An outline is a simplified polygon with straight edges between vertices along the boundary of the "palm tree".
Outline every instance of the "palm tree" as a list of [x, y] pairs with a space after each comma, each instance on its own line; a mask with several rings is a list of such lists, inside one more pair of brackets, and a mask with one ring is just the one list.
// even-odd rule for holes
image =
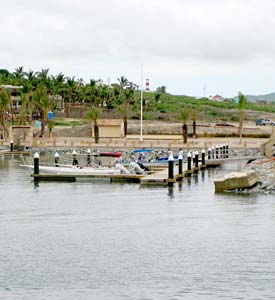
[[39, 81], [39, 83], [44, 85], [48, 87], [50, 79], [49, 76], [49, 69], [43, 69], [42, 67], [41, 71], [36, 73], [37, 77], [37, 78]]
[[239, 143], [241, 144], [242, 135], [243, 131], [243, 124], [245, 115], [245, 111], [247, 104], [247, 98], [240, 92], [239, 91], [238, 99], [239, 117], [239, 123], [238, 134], [240, 138], [240, 139]]
[[10, 96], [9, 92], [4, 90], [5, 89], [0, 89], [0, 123], [3, 130], [3, 137], [7, 136], [8, 138], [9, 134], [8, 129], [7, 130], [6, 123], [6, 118], [8, 111], [10, 100]]
[[31, 126], [32, 124], [32, 116], [34, 103], [33, 102], [33, 93], [35, 89], [35, 83], [36, 85], [34, 74], [33, 76], [34, 72], [32, 71], [31, 71], [26, 75], [29, 79], [24, 82], [23, 87], [21, 93], [21, 97], [25, 97], [26, 99], [26, 108], [29, 116], [28, 118], [28, 122]]
[[117, 107], [117, 109], [121, 116], [123, 120], [124, 128], [124, 137], [128, 136], [127, 135], [128, 124], [128, 120], [129, 114], [131, 110], [131, 104], [129, 102], [125, 101], [122, 104]]
[[196, 107], [192, 107], [190, 112], [191, 114], [192, 122], [193, 134], [193, 138], [197, 138], [196, 129], [196, 120], [197, 122], [198, 113], [196, 109], [194, 108]]
[[100, 116], [100, 111], [98, 107], [94, 106], [86, 112], [86, 118], [88, 121], [92, 123], [94, 131], [94, 136], [96, 145], [99, 141], [99, 129], [98, 124], [97, 122]]
[[123, 89], [129, 86], [129, 82], [127, 78], [124, 76], [119, 77], [121, 78], [117, 78], [117, 79], [119, 82], [120, 87]]
[[128, 124], [127, 120], [134, 104], [135, 102], [133, 95], [134, 95], [134, 90], [132, 89], [124, 89], [126, 90], [121, 89], [120, 98], [119, 102], [121, 103], [117, 108], [117, 109], [121, 116], [123, 120], [124, 126], [124, 137], [126, 137], [127, 136], [127, 132]]
[[23, 81], [25, 73], [23, 69], [23, 66], [19, 66], [21, 67], [16, 68], [14, 73], [13, 74], [15, 80], [15, 84], [20, 85], [24, 82]]
[[187, 121], [188, 121], [190, 113], [190, 111], [189, 107], [184, 107], [182, 111], [180, 113], [179, 117], [182, 122], [182, 129], [183, 143], [185, 144], [187, 143], [188, 133]]
[[54, 94], [56, 94], [62, 91], [63, 90], [66, 78], [64, 74], [63, 73], [59, 73], [59, 74], [55, 76], [51, 76], [51, 79], [54, 91]]
[[25, 125], [26, 121], [26, 115], [27, 111], [26, 113], [27, 107], [27, 99], [26, 94], [22, 93], [20, 96], [21, 104], [21, 109], [19, 115], [19, 125]]
[[45, 126], [47, 122], [47, 114], [50, 109], [51, 105], [47, 92], [47, 88], [43, 85], [39, 85], [33, 94], [33, 99], [36, 106], [40, 114], [41, 120], [41, 130], [40, 137], [43, 137], [44, 135]]
[[76, 82], [75, 77], [71, 77], [73, 78], [67, 78], [64, 91], [64, 99], [68, 104], [67, 110], [66, 113], [66, 117], [70, 117], [71, 103], [75, 101], [75, 99], [77, 92], [77, 86]]
[[24, 83], [24, 84], [28, 83], [32, 85], [36, 85], [36, 81], [37, 79], [34, 71], [31, 70], [27, 72], [24, 72], [24, 75], [26, 79]]

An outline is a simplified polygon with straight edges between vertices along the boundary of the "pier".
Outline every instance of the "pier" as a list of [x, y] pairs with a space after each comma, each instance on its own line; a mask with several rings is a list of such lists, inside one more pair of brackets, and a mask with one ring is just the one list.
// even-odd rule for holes
[[55, 173], [51, 174], [47, 173], [43, 174], [36, 171], [31, 175], [35, 181], [59, 181], [74, 182], [83, 179], [108, 179], [112, 182], [121, 181], [138, 183], [141, 185], [168, 185], [172, 186], [175, 182], [180, 181], [184, 178], [208, 168], [215, 168], [220, 166], [224, 163], [228, 163], [240, 161], [248, 161], [256, 157], [245, 156], [243, 157], [234, 157], [230, 158], [225, 155], [221, 158], [216, 158], [216, 151], [214, 157], [215, 158], [209, 157], [206, 160], [199, 158], [199, 155], [195, 155], [193, 161], [191, 162], [187, 159], [182, 163], [182, 167], [179, 166], [179, 162], [173, 161], [172, 165], [170, 162], [148, 166], [149, 171], [142, 174], [82, 174], [77, 172], [69, 174]]

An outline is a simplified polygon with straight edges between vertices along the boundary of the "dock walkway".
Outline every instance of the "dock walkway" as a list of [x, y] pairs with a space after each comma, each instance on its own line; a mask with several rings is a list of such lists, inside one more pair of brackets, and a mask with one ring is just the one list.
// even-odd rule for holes
[[142, 185], [164, 185], [172, 183], [182, 179], [183, 177], [190, 176], [194, 173], [196, 173], [205, 168], [217, 167], [225, 163], [231, 163], [235, 161], [247, 161], [251, 159], [255, 159], [255, 157], [249, 157], [247, 156], [242, 158], [216, 159], [206, 160], [204, 167], [200, 163], [198, 168], [193, 167], [188, 172], [186, 160], [183, 164], [182, 170], [182, 174], [179, 174], [178, 166], [174, 163], [174, 178], [168, 178], [168, 164], [163, 165], [154, 167], [148, 172], [140, 175], [124, 174], [81, 174], [77, 173], [67, 174], [32, 174], [31, 176], [37, 181], [68, 181], [73, 182], [79, 179], [88, 178], [109, 179], [112, 181], [124, 181], [140, 183]]

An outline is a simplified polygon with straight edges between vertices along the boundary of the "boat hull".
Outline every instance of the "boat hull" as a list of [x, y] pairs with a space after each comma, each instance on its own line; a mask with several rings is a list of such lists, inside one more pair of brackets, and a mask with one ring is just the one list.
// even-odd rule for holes
[[[39, 169], [40, 173], [45, 174], [62, 174], [66, 175], [71, 174], [95, 175], [107, 175], [120, 174], [122, 170], [115, 168], [97, 168], [87, 167], [83, 168], [73, 167], [60, 167], [44, 166], [40, 166]], [[25, 167], [29, 169], [33, 170], [33, 166], [29, 165], [24, 165], [21, 167]]]

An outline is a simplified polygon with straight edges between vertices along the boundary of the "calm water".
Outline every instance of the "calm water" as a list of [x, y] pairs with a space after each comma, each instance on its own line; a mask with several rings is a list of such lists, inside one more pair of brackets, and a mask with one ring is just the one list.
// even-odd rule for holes
[[8, 158], [0, 160], [0, 299], [11, 300], [36, 299], [84, 299], [172, 299], [275, 299], [275, 196], [251, 195], [214, 195], [213, 177], [223, 170], [208, 171], [178, 185], [171, 191], [164, 187], [141, 187], [135, 184], [125, 184], [102, 182], [42, 183], [36, 188], [27, 171], [18, 167], [20, 160]]

